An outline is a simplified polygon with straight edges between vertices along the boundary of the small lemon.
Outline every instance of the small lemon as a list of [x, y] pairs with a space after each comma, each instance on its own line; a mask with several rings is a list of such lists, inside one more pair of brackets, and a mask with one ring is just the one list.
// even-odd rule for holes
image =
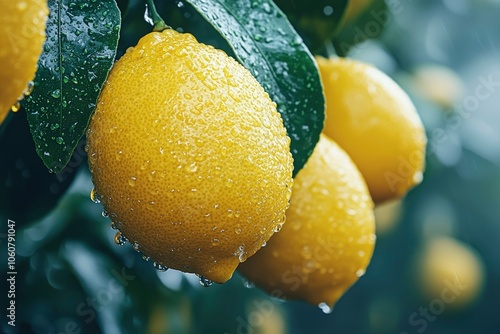
[[484, 264], [479, 254], [469, 246], [456, 239], [449, 237], [435, 237], [426, 243], [425, 247], [416, 262], [417, 266], [417, 275], [419, 287], [421, 291], [428, 300], [436, 300], [436, 303], [441, 304], [444, 310], [457, 310], [466, 308], [474, 303], [480, 295], [484, 287], [485, 279], [485, 273]]
[[332, 306], [358, 278], [364, 274], [372, 256], [375, 240], [375, 227], [372, 201], [363, 178], [347, 154], [336, 144], [326, 136], [322, 135], [313, 153], [303, 169], [299, 171], [294, 181], [292, 196], [287, 214], [287, 220], [281, 231], [275, 234], [263, 248], [238, 267], [239, 271], [252, 282], [276, 297], [303, 300], [315, 305]]
[[22, 1], [4, 0], [0, 0], [0, 81], [3, 85], [0, 91], [0, 125], [12, 107], [22, 95], [28, 84], [34, 78], [38, 60], [42, 51], [42, 47], [45, 40], [45, 27], [48, 14], [47, 0], [28, 0]]
[[324, 133], [336, 141], [350, 156], [361, 172], [367, 184], [375, 204], [388, 200], [404, 196], [409, 189], [422, 181], [424, 168], [426, 139], [425, 130], [413, 104], [409, 97], [396, 82], [375, 67], [358, 61], [341, 58], [328, 59], [317, 57], [327, 105]]
[[276, 106], [250, 72], [222, 51], [200, 43], [191, 35], [169, 29], [144, 36], [135, 47], [130, 49], [115, 64], [102, 91], [87, 134], [89, 163], [97, 196], [120, 232], [142, 253], [161, 265], [187, 272], [199, 274], [210, 280], [221, 283], [229, 279], [239, 263], [256, 252], [283, 222], [291, 191], [293, 162], [290, 150], [290, 140]]

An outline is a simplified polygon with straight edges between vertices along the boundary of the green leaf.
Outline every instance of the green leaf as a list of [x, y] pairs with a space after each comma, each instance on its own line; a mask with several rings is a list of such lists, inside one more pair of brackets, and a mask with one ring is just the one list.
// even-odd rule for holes
[[38, 65], [33, 92], [23, 103], [26, 108], [31, 131], [37, 152], [47, 167], [54, 172], [59, 172], [66, 166], [79, 140], [84, 133], [96, 104], [100, 91], [115, 58], [121, 23], [120, 12], [114, 0], [91, 1], [83, 0], [48, 0], [50, 13], [46, 28], [47, 38]]
[[69, 165], [58, 175], [49, 173], [43, 163], [36, 154], [24, 110], [20, 111], [9, 115], [9, 124], [4, 124], [0, 127], [3, 131], [0, 136], [0, 155], [2, 159], [0, 166], [0, 217], [18, 220], [20, 224], [27, 224], [46, 215], [53, 209], [71, 184], [78, 171], [78, 167], [86, 160], [83, 141], [79, 146]]
[[302, 1], [278, 0], [274, 0], [276, 4], [280, 7], [305, 41], [306, 45], [314, 52], [322, 48], [325, 42], [331, 39], [335, 36], [342, 24], [345, 11], [350, 0], [324, 0]]
[[239, 60], [256, 78], [277, 104], [291, 140], [291, 151], [294, 158], [294, 176], [301, 169], [311, 154], [318, 140], [323, 127], [325, 103], [321, 84], [316, 64], [311, 54], [289, 22], [286, 17], [274, 3], [268, 0], [187, 0], [228, 42]]

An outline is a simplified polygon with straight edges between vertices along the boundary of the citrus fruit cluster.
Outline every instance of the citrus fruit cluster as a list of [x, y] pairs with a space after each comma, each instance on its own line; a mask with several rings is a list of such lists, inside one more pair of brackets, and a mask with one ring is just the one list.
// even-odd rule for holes
[[198, 42], [193, 36], [169, 29], [146, 35], [115, 64], [102, 91], [87, 133], [89, 164], [95, 189], [94, 198], [102, 203], [118, 232], [115, 240], [120, 244], [127, 240], [159, 269], [173, 268], [200, 275], [202, 283], [227, 281], [238, 266], [241, 273], [258, 286], [278, 297], [303, 300], [329, 309], [356, 280], [364, 274], [372, 256], [375, 242], [374, 203], [401, 196], [422, 179], [425, 137], [422, 125], [410, 99], [396, 83], [374, 67], [350, 60], [317, 58], [327, 102], [327, 120], [325, 131], [305, 166], [292, 181], [293, 160], [290, 151], [290, 141], [276, 106], [250, 72], [223, 52]]
[[[3, 84], [0, 94], [0, 124], [1, 124], [14, 104], [23, 96], [23, 92], [26, 91], [28, 84], [34, 78], [38, 60], [42, 51], [42, 47], [45, 40], [45, 27], [48, 14], [47, 0], [30, 0], [22, 1], [0, 0], [0, 80]], [[16, 106], [14, 110], [20, 108]]]
[[304, 300], [320, 306], [324, 311], [331, 311], [333, 305], [356, 280], [364, 274], [372, 256], [375, 242], [374, 204], [401, 197], [413, 186], [422, 180], [426, 139], [423, 126], [409, 97], [394, 81], [375, 67], [353, 60], [338, 58], [328, 59], [317, 57], [322, 82], [327, 103], [324, 133], [304, 168], [298, 174], [294, 181], [290, 206], [287, 212], [287, 221], [281, 232], [272, 237], [267, 246], [238, 267], [242, 274], [271, 294], [282, 298]]

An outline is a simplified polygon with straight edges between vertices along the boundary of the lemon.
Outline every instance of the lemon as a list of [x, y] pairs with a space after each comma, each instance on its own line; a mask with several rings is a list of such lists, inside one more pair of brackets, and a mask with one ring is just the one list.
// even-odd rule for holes
[[332, 306], [357, 279], [364, 274], [372, 255], [375, 241], [375, 230], [373, 204], [362, 176], [346, 153], [330, 139], [322, 135], [313, 153], [303, 169], [299, 171], [295, 179], [289, 208], [287, 212], [287, 221], [280, 232], [275, 234], [263, 248], [239, 266], [239, 271], [249, 280], [275, 297], [303, 300], [315, 305]]
[[23, 94], [29, 82], [34, 78], [37, 66], [38, 59], [42, 51], [42, 47], [45, 40], [45, 26], [48, 14], [48, 9], [46, 0], [26, 0], [20, 1], [4, 0], [0, 0], [0, 81], [3, 85], [0, 91], [0, 124], [2, 123], [11, 108]]
[[424, 128], [413, 103], [401, 87], [385, 74], [373, 66], [354, 60], [339, 58], [328, 59], [317, 57], [327, 105], [324, 132], [338, 143], [349, 155], [362, 173], [375, 204], [388, 200], [403, 197], [409, 189], [422, 181], [425, 161], [426, 138]]
[[462, 97], [465, 90], [465, 84], [458, 74], [451, 69], [441, 65], [429, 64], [421, 65], [414, 70], [414, 74], [411, 80], [411, 86], [416, 93], [444, 108], [451, 109], [456, 102]]
[[89, 162], [96, 194], [116, 226], [137, 250], [163, 266], [201, 275], [210, 280], [221, 283], [229, 279], [239, 263], [256, 252], [283, 223], [291, 192], [293, 161], [290, 151], [290, 140], [276, 106], [250, 72], [222, 51], [200, 43], [191, 34], [184, 34], [170, 29], [146, 35], [114, 65], [102, 91], [87, 133]]
[[441, 236], [433, 238], [427, 242], [417, 261], [417, 277], [420, 290], [427, 299], [432, 301], [435, 307], [439, 306], [439, 310], [457, 310], [466, 308], [472, 305], [479, 297], [484, 287], [485, 279], [485, 269], [483, 261], [478, 253], [468, 245], [454, 238]]

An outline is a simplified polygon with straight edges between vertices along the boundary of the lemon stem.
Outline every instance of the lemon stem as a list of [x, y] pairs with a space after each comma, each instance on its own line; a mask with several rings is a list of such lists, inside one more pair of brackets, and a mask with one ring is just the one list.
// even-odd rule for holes
[[157, 11], [153, 0], [146, 0], [147, 5], [148, 7], [148, 11], [153, 21], [153, 31], [161, 32], [162, 31], [170, 28], [160, 16]]

